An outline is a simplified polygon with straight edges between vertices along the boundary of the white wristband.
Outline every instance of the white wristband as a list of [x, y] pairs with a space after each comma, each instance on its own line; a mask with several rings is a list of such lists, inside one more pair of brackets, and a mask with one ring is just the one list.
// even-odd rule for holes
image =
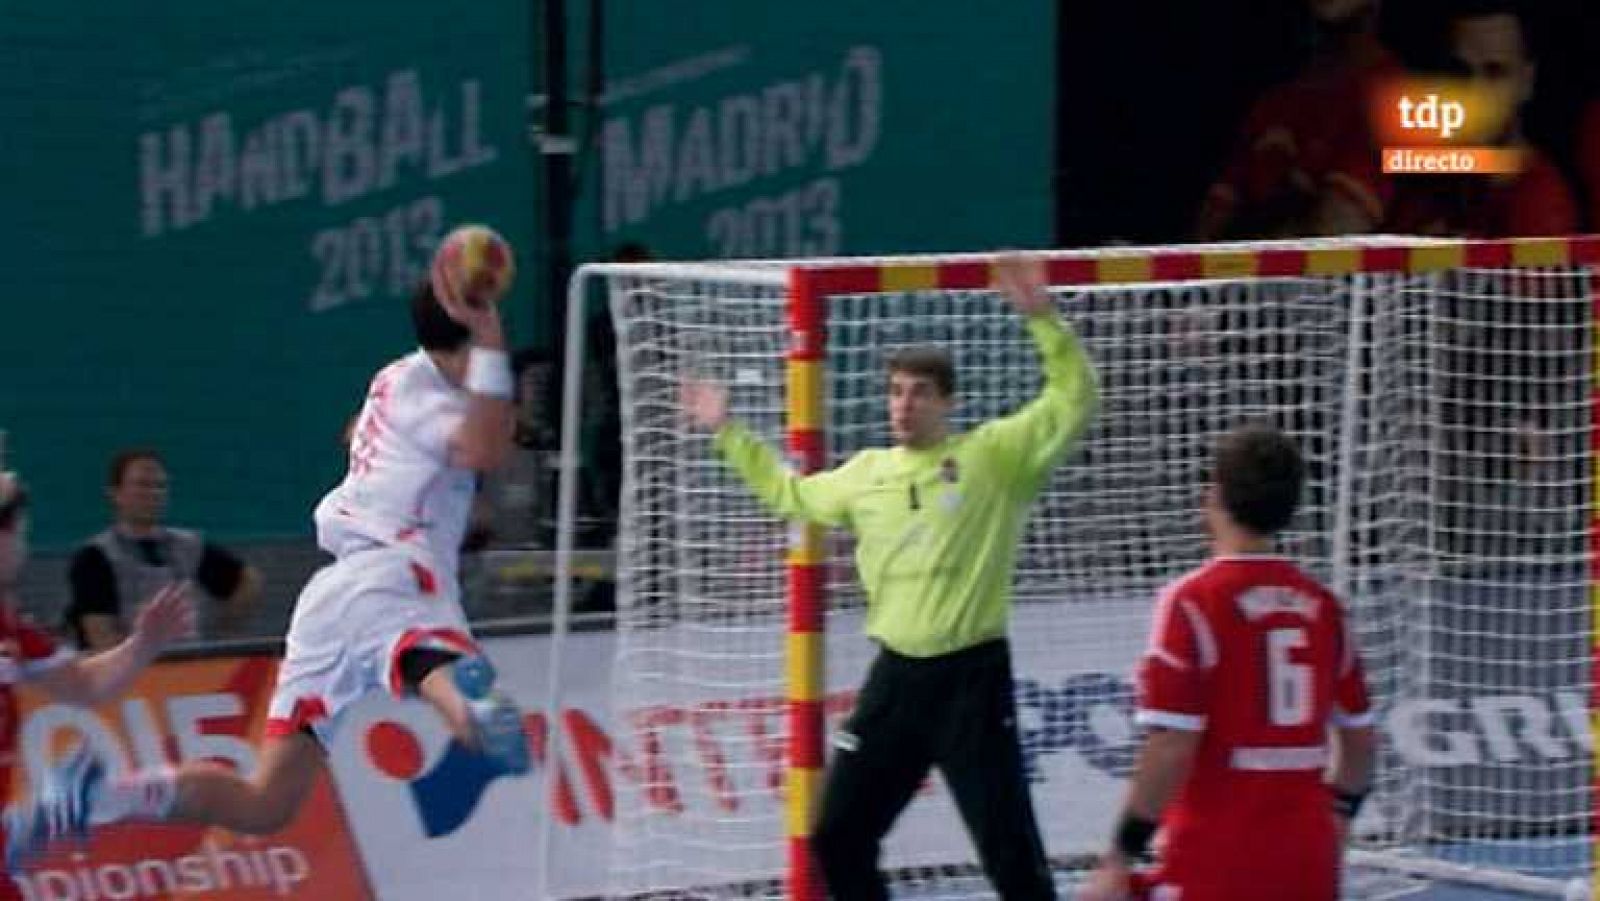
[[513, 397], [514, 383], [508, 355], [505, 351], [476, 347], [472, 347], [469, 352], [468, 363], [465, 380], [465, 387], [469, 392], [509, 400]]

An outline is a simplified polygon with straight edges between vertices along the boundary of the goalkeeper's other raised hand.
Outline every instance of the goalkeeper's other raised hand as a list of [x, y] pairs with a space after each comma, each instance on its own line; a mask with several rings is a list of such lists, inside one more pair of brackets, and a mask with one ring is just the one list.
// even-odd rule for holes
[[1016, 253], [1008, 253], [997, 258], [993, 267], [994, 287], [1004, 294], [1015, 310], [1026, 318], [1052, 313], [1053, 305], [1045, 283], [1045, 269], [1043, 261], [1037, 257]]
[[694, 377], [685, 377], [680, 384], [680, 406], [694, 427], [710, 431], [716, 431], [727, 422], [727, 389], [720, 384]]

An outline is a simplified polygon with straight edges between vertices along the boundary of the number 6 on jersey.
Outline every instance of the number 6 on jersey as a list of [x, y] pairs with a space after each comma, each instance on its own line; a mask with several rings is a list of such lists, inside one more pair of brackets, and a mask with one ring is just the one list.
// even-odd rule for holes
[[1308, 665], [1294, 661], [1294, 651], [1308, 647], [1308, 640], [1304, 628], [1276, 628], [1266, 632], [1267, 652], [1266, 656], [1269, 711], [1271, 725], [1283, 727], [1301, 726], [1308, 722], [1313, 712], [1312, 668]]

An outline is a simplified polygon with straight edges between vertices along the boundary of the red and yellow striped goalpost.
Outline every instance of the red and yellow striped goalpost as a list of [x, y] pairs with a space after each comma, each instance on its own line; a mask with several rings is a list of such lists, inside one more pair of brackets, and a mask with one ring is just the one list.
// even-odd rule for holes
[[[1286, 278], [1435, 272], [1456, 268], [1600, 267], [1600, 235], [1549, 238], [1399, 242], [1350, 246], [1114, 250], [1046, 261], [1046, 279], [1052, 287], [1129, 284], [1194, 279]], [[794, 526], [788, 548], [789, 613], [787, 646], [788, 766], [785, 799], [789, 857], [786, 897], [800, 901], [821, 899], [825, 892], [809, 847], [825, 761], [825, 544], [819, 526]], [[826, 396], [827, 308], [830, 296], [922, 290], [975, 290], [992, 285], [991, 260], [967, 258], [943, 262], [905, 261], [793, 269], [789, 279], [790, 342], [787, 372], [787, 449], [797, 473], [817, 472], [826, 466]], [[1591, 735], [1600, 748], [1600, 489], [1592, 488], [1590, 570], [1593, 626], [1590, 711]], [[1595, 474], [1600, 474], [1600, 291], [1593, 297], [1593, 399], [1591, 432]], [[1593, 789], [1595, 860], [1600, 860], [1600, 767], [1597, 763]], [[1599, 881], [1593, 897], [1600, 901]]]
[[[787, 897], [804, 901], [819, 901], [825, 893], [810, 850], [810, 836], [822, 780], [824, 741], [825, 544], [822, 528], [813, 524], [792, 525], [787, 564], [789, 599], [787, 648], [789, 747], [785, 801], [788, 844]], [[787, 372], [787, 448], [795, 471], [806, 475], [826, 466], [824, 368], [826, 356], [826, 297], [815, 291], [811, 271], [795, 270], [791, 275], [789, 301], [790, 343]]]

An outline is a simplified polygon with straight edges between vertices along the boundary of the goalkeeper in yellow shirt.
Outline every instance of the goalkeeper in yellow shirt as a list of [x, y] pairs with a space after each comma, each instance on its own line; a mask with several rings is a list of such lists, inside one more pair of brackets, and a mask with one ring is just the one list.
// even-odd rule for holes
[[836, 737], [812, 844], [830, 894], [840, 899], [884, 899], [889, 895], [878, 865], [881, 842], [932, 766], [943, 773], [991, 882], [1004, 900], [1056, 897], [1026, 782], [1017, 727], [1007, 630], [1016, 550], [1031, 503], [1089, 422], [1098, 404], [1097, 374], [1075, 334], [1055, 313], [1039, 260], [1009, 255], [996, 263], [996, 287], [1025, 319], [1041, 359], [1046, 382], [1037, 397], [1017, 412], [961, 434], [950, 434], [949, 417], [956, 402], [955, 368], [944, 351], [924, 349], [897, 352], [888, 362], [889, 419], [895, 447], [861, 450], [838, 468], [803, 477], [789, 471], [778, 453], [728, 416], [725, 388], [695, 379], [682, 383], [682, 404], [693, 425], [714, 431], [717, 450], [758, 497], [779, 516], [849, 529], [856, 537], [856, 568], [868, 600], [865, 632], [881, 649], [860, 691], [855, 709]]

